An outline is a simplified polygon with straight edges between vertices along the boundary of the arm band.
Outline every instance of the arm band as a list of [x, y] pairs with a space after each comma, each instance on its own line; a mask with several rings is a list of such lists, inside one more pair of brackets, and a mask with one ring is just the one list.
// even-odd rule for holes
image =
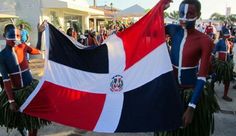
[[197, 104], [200, 96], [201, 96], [201, 93], [204, 87], [206, 81], [205, 77], [201, 78], [202, 77], [198, 78], [194, 89], [193, 94], [191, 98], [191, 100], [189, 104], [189, 106], [194, 108], [194, 106], [195, 104], [195, 108]]

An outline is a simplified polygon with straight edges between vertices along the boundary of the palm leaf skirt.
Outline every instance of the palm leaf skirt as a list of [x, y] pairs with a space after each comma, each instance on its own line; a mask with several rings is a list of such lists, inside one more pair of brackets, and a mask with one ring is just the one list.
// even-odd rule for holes
[[233, 70], [234, 64], [232, 60], [230, 61], [226, 61], [217, 60], [213, 61], [213, 70], [216, 74], [215, 81], [218, 81], [220, 84], [223, 80], [223, 82], [228, 82], [233, 80]]
[[[0, 126], [3, 126], [7, 128], [7, 129], [11, 129], [15, 128], [22, 129], [24, 128], [28, 130], [37, 129], [38, 129], [43, 126], [50, 124], [51, 122], [46, 120], [40, 119], [39, 118], [30, 116], [20, 112], [14, 112], [9, 109], [9, 105], [7, 96], [5, 92], [6, 91], [1, 91], [0, 94]], [[35, 80], [31, 83], [32, 84], [27, 86], [22, 89], [17, 90], [13, 91], [15, 96], [15, 100], [18, 105], [18, 106], [22, 105], [27, 98], [32, 92], [37, 85], [39, 81]]]
[[[188, 127], [184, 128], [180, 128], [176, 130], [172, 131], [158, 132], [155, 133], [155, 136], [210, 136], [214, 131], [214, 118], [213, 113], [218, 111], [220, 108], [215, 97], [215, 93], [213, 89], [211, 84], [208, 81], [205, 86], [202, 94], [200, 99], [194, 112], [194, 117], [192, 122]], [[185, 106], [185, 110], [188, 106], [188, 104], [191, 98], [193, 91], [192, 89], [182, 90], [181, 96]]]

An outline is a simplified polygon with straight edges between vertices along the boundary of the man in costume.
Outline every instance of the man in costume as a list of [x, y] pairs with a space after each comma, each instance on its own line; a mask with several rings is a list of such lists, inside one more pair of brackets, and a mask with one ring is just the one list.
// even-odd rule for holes
[[210, 23], [206, 26], [205, 30], [205, 34], [207, 34], [211, 39], [215, 39], [216, 27], [215, 29], [214, 24], [213, 26], [211, 22], [208, 22]]
[[233, 47], [233, 44], [229, 39], [231, 35], [229, 29], [225, 27], [226, 28], [222, 28], [222, 33], [221, 31], [222, 36], [220, 37], [222, 37], [216, 44], [214, 51], [215, 56], [215, 60], [213, 64], [214, 72], [216, 73], [216, 77], [215, 81], [221, 82], [222, 80], [224, 84], [224, 94], [222, 98], [227, 101], [232, 101], [232, 98], [229, 97], [228, 94], [230, 83], [233, 79], [233, 66], [234, 68], [233, 61], [233, 55], [232, 51]]
[[[214, 97], [213, 91], [209, 91], [209, 88], [205, 87], [207, 82], [206, 78], [208, 74], [208, 69], [210, 62], [210, 58], [214, 45], [212, 40], [206, 35], [202, 33], [195, 29], [195, 24], [196, 20], [200, 17], [201, 3], [197, 0], [183, 0], [179, 7], [179, 15], [180, 25], [176, 25], [172, 24], [166, 26], [166, 32], [170, 37], [172, 42], [170, 54], [175, 76], [178, 84], [183, 103], [185, 107], [185, 111], [182, 118], [183, 120], [183, 128], [173, 131], [156, 133], [156, 134], [170, 136], [174, 135], [187, 136], [209, 136], [211, 132], [212, 128], [213, 113], [218, 107]], [[167, 1], [167, 6], [171, 0]]]
[[[34, 54], [40, 54], [41, 45], [37, 45], [38, 49], [30, 47], [25, 44], [20, 42], [21, 37], [20, 32], [13, 24], [7, 24], [4, 30], [4, 36], [6, 40], [6, 44], [4, 49], [0, 53], [0, 71], [2, 75], [4, 86], [4, 91], [0, 92], [0, 126], [4, 126], [9, 129], [16, 128], [20, 131], [23, 136], [24, 134], [22, 130], [25, 129], [29, 130], [29, 136], [37, 136], [37, 130], [43, 125], [47, 125], [49, 122], [38, 118], [29, 116], [19, 112], [17, 107], [22, 104], [37, 85], [38, 81], [33, 78], [29, 69], [29, 66], [26, 57], [26, 53]], [[41, 42], [41, 36], [39, 40]], [[40, 36], [43, 34], [39, 34]]]

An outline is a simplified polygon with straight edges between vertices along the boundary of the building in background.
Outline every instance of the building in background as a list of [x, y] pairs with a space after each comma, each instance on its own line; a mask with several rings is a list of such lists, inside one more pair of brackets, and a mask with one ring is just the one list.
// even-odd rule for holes
[[36, 44], [37, 40], [37, 27], [38, 23], [40, 23], [44, 20], [46, 20], [51, 23], [58, 28], [59, 28], [63, 31], [65, 31], [70, 27], [75, 27], [76, 30], [83, 33], [85, 30], [89, 29], [89, 19], [90, 17], [95, 15], [99, 16], [103, 16], [105, 12], [91, 8], [90, 8], [87, 0], [32, 0], [1, 0], [0, 8], [0, 12], [2, 13], [6, 13], [15, 15], [27, 22], [32, 26], [32, 30], [30, 33], [31, 39], [31, 43]]
[[91, 8], [105, 12], [104, 13], [104, 15], [100, 15], [96, 14], [90, 16], [89, 23], [90, 29], [92, 29], [98, 31], [100, 30], [100, 27], [105, 26], [105, 22], [106, 23], [110, 24], [112, 22], [116, 19], [116, 15], [120, 10], [114, 7], [112, 3], [109, 4], [111, 5], [98, 6], [94, 5], [89, 8]]

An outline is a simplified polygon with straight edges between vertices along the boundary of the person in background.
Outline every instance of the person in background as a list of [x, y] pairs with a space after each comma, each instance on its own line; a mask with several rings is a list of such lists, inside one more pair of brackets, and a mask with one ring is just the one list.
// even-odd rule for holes
[[[210, 60], [211, 53], [214, 47], [213, 41], [206, 35], [202, 33], [195, 29], [196, 20], [200, 17], [201, 13], [201, 3], [197, 0], [183, 0], [179, 7], [179, 19], [180, 25], [170, 24], [165, 27], [166, 33], [171, 37], [172, 43], [170, 53], [171, 61], [173, 66], [174, 72], [183, 102], [185, 110], [182, 117], [183, 121], [183, 127], [173, 131], [155, 133], [155, 135], [176, 136], [174, 135], [185, 136], [210, 136], [214, 125], [212, 124], [213, 117], [213, 113], [219, 109], [218, 105], [214, 98], [214, 90], [209, 91], [208, 84], [206, 78], [208, 75], [208, 71]], [[166, 8], [168, 6], [171, 0], [167, 0]]]
[[77, 41], [77, 35], [78, 35], [76, 31], [75, 32], [74, 28], [71, 27], [67, 29], [66, 34], [72, 38], [73, 40]]
[[98, 39], [100, 40], [98, 40], [100, 44], [103, 43], [104, 40], [107, 39], [108, 35], [107, 34], [107, 30], [103, 27], [102, 27], [99, 34]]
[[[29, 43], [30, 39], [29, 33], [25, 28], [25, 24], [21, 24], [20, 23], [19, 28], [21, 35], [21, 43], [25, 43], [26, 45], [30, 46], [30, 41]], [[30, 56], [27, 52], [26, 57], [28, 62], [30, 62]]]
[[[37, 85], [38, 81], [33, 78], [30, 71], [28, 62], [25, 56], [27, 52], [33, 55], [40, 54], [41, 45], [37, 44], [37, 48], [35, 48], [28, 46], [24, 43], [20, 43], [21, 37], [21, 33], [13, 24], [9, 24], [5, 26], [4, 32], [4, 36], [6, 40], [6, 45], [4, 49], [0, 53], [0, 72], [2, 75], [4, 87], [4, 91], [0, 91], [0, 126], [4, 126], [9, 129], [17, 128], [20, 132], [22, 136], [25, 136], [24, 129], [29, 130], [28, 136], [37, 136], [37, 130], [42, 126], [46, 125], [51, 122], [44, 120], [21, 113], [18, 110], [19, 106], [21, 106]], [[41, 39], [42, 33], [41, 33], [45, 27], [45, 21], [39, 28], [39, 35], [40, 39], [37, 40], [41, 43]]]
[[73, 36], [74, 31], [75, 30], [71, 27], [67, 29], [66, 34], [75, 40]]
[[99, 44], [99, 43], [96, 36], [96, 31], [94, 30], [92, 30], [88, 32], [88, 46], [98, 46]]
[[21, 33], [21, 42], [24, 43], [28, 43], [30, 40], [29, 32], [25, 29], [25, 25], [24, 24], [20, 24], [19, 27], [19, 29]]
[[215, 38], [216, 29], [215, 28], [213, 24], [212, 26], [212, 22], [208, 22], [210, 23], [206, 26], [205, 30], [205, 34], [207, 34], [210, 38], [214, 40]]
[[217, 42], [213, 53], [215, 54], [215, 62], [213, 63], [213, 67], [214, 71], [216, 74], [216, 81], [221, 82], [223, 81], [224, 85], [224, 95], [221, 97], [226, 101], [231, 102], [232, 100], [233, 99], [229, 97], [228, 94], [230, 83], [233, 79], [233, 54], [232, 52], [233, 48], [233, 44], [229, 39], [231, 34], [230, 33], [229, 29], [225, 28], [223, 28], [221, 33], [222, 33], [221, 39]]

